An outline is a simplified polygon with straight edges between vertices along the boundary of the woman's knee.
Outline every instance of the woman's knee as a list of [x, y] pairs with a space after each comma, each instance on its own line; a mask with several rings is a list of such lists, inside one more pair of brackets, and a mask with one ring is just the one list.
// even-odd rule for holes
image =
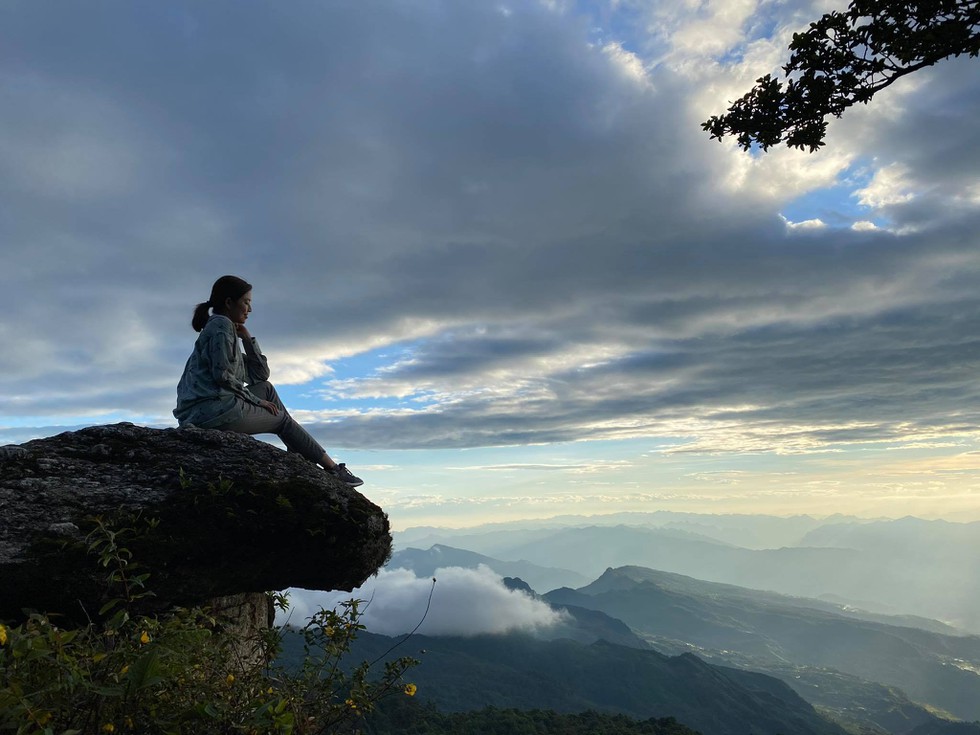
[[255, 396], [264, 400], [273, 401], [273, 396], [277, 396], [275, 388], [271, 382], [267, 381], [262, 381], [248, 385], [248, 390]]

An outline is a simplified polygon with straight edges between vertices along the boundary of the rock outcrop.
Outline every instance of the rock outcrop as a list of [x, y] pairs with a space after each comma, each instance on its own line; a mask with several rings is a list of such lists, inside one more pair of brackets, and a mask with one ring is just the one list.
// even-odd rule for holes
[[151, 611], [177, 605], [203, 604], [218, 597], [294, 587], [325, 590], [351, 590], [372, 575], [391, 555], [391, 539], [387, 517], [378, 506], [304, 459], [246, 435], [202, 429], [148, 429], [125, 423], [93, 427], [0, 449], [0, 619], [21, 619], [24, 609], [61, 614], [73, 619], [95, 618], [105, 596], [107, 571], [88, 548], [96, 516], [112, 529], [135, 529], [117, 537], [149, 577], [146, 583], [154, 595], [139, 602]]

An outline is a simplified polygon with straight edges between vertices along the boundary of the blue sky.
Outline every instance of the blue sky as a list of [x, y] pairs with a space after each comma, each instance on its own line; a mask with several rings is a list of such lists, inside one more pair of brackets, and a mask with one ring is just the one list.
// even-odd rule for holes
[[754, 156], [708, 139], [698, 124], [783, 63], [791, 34], [832, 6], [824, 2], [520, 2], [308, 2], [109, 4], [88, 7], [17, 1], [0, 7], [0, 241], [3, 245], [0, 377], [0, 443], [17, 443], [77, 426], [126, 420], [168, 427], [180, 370], [194, 341], [189, 314], [220, 274], [236, 273], [255, 284], [250, 328], [262, 344], [285, 402], [331, 452], [366, 478], [364, 493], [387, 509], [396, 528], [627, 510], [904, 515], [980, 520], [978, 432], [980, 143], [976, 127], [980, 88], [975, 59], [952, 60], [912, 76], [831, 124], [826, 147], [815, 155], [780, 149]]

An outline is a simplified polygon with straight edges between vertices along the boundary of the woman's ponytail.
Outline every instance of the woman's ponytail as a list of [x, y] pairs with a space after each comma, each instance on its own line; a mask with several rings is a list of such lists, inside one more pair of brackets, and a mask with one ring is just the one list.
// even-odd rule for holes
[[202, 302], [196, 306], [192, 320], [192, 327], [197, 332], [201, 332], [203, 329], [209, 318], [209, 312], [211, 307], [209, 302]]

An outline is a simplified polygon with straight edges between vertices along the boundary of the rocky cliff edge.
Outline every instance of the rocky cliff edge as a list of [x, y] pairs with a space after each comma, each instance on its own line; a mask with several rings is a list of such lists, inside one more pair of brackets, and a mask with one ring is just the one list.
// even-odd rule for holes
[[22, 619], [24, 609], [61, 614], [73, 619], [95, 617], [106, 594], [106, 571], [89, 551], [86, 539], [99, 516], [112, 529], [136, 529], [120, 538], [149, 577], [145, 584], [155, 594], [140, 603], [151, 609], [200, 604], [219, 596], [296, 587], [324, 590], [351, 590], [372, 575], [391, 555], [391, 538], [387, 517], [377, 505], [302, 458], [246, 435], [202, 429], [151, 429], [124, 423], [83, 429], [0, 449], [0, 619]]

